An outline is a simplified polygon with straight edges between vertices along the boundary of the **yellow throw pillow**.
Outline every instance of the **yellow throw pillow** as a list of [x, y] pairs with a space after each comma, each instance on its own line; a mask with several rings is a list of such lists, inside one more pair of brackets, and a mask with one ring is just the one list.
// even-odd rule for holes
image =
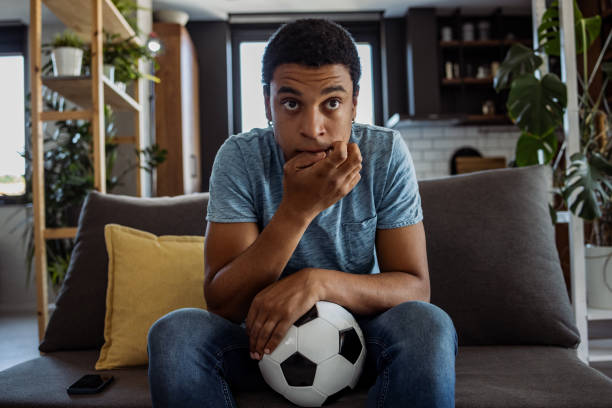
[[148, 330], [157, 319], [174, 310], [185, 307], [206, 308], [203, 291], [204, 269], [204, 237], [196, 236], [157, 236], [147, 232], [115, 224], [107, 224], [105, 228], [105, 239], [109, 259], [108, 280], [104, 334], [105, 342], [101, 349], [99, 358], [95, 366], [96, 370], [110, 369], [118, 367], [141, 365], [148, 364], [147, 345]]

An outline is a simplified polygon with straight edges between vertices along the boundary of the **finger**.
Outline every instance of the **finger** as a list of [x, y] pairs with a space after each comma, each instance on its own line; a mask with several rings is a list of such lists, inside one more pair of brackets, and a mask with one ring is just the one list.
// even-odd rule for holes
[[250, 307], [245, 320], [246, 330], [247, 328], [247, 334], [251, 335], [250, 334], [252, 330], [252, 325], [256, 318], [259, 310], [257, 303], [255, 298], [251, 303]]
[[267, 320], [267, 318], [263, 318], [259, 317], [255, 322], [254, 320], [251, 331], [249, 334], [249, 349], [251, 353], [256, 353], [256, 346], [258, 339], [259, 334]]
[[263, 357], [265, 346], [268, 342], [270, 337], [276, 328], [278, 322], [270, 319], [264, 324], [258, 334], [255, 347], [255, 353], [257, 353], [256, 358], [260, 359]]
[[301, 152], [286, 163], [287, 169], [290, 170], [302, 169], [308, 167], [321, 160], [325, 158], [325, 152], [319, 152], [315, 153], [309, 152]]
[[347, 147], [347, 159], [337, 168], [340, 172], [348, 175], [352, 173], [356, 168], [361, 168], [362, 158], [358, 145], [355, 143], [350, 143]]
[[338, 167], [346, 160], [348, 156], [347, 147], [347, 143], [343, 141], [337, 141], [332, 144], [332, 148], [331, 152], [327, 155], [327, 162], [334, 167]]
[[281, 342], [283, 340], [293, 323], [287, 320], [283, 320], [277, 324], [274, 330], [271, 334], [267, 342], [264, 346], [264, 353], [267, 354], [272, 353]]
[[357, 185], [361, 178], [360, 170], [356, 170], [350, 174], [345, 185], [346, 190], [344, 192], [346, 196], [356, 185]]

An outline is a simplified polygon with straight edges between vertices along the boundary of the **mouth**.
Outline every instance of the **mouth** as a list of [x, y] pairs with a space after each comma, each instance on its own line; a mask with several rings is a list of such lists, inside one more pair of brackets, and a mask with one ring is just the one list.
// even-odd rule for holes
[[298, 153], [308, 152], [309, 153], [316, 153], [325, 152], [327, 155], [332, 149], [332, 147], [327, 147], [329, 148], [315, 149], [297, 150]]

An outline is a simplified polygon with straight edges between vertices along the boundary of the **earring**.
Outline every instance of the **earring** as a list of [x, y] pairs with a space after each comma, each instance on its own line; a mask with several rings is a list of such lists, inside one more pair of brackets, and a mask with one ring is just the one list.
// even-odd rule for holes
[[352, 124], [354, 124], [355, 123], [355, 119], [353, 118], [352, 120]]
[[273, 127], [274, 122], [272, 120], [268, 120], [268, 127]]

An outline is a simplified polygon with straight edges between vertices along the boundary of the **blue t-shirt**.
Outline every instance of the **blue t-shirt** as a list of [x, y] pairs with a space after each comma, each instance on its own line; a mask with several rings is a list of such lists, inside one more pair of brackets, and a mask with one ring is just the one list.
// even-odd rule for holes
[[[397, 131], [369, 125], [353, 124], [350, 142], [357, 143], [362, 155], [361, 179], [351, 192], [316, 216], [306, 230], [282, 274], [284, 276], [307, 267], [330, 269], [362, 274], [379, 272], [375, 251], [375, 239], [376, 229], [390, 229], [415, 224], [422, 220], [421, 202], [411, 156], [406, 145]], [[216, 156], [210, 181], [210, 195], [206, 221], [222, 223], [255, 222], [261, 232], [270, 221], [282, 200], [284, 156], [275, 139], [272, 128], [254, 129], [249, 132], [229, 137], [221, 147]]]

